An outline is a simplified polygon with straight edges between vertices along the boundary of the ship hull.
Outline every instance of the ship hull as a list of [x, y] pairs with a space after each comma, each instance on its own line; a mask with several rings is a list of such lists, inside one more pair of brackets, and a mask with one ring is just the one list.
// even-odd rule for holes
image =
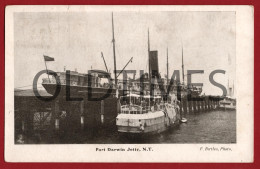
[[[77, 86], [70, 86], [69, 96], [66, 92], [66, 85], [61, 85], [60, 91], [55, 99], [55, 100], [59, 100], [59, 107], [60, 111], [65, 111], [67, 115], [72, 114], [74, 115], [78, 125], [78, 123], [83, 123], [84, 128], [86, 128], [90, 131], [96, 132], [96, 129], [100, 128], [104, 128], [116, 130], [116, 126], [115, 121], [117, 114], [118, 110], [117, 105], [118, 107], [118, 99], [114, 96], [116, 96], [116, 91], [114, 88], [108, 97], [102, 99], [103, 96], [106, 95], [108, 89], [102, 88], [91, 88], [91, 97], [88, 92], [89, 87]], [[56, 89], [56, 84], [42, 84], [48, 93], [54, 96]], [[83, 99], [83, 112], [79, 112], [81, 108], [80, 101], [75, 101], [76, 98]], [[83, 122], [81, 120], [80, 122], [81, 118], [84, 119]]]
[[173, 127], [177, 126], [179, 123], [179, 121], [175, 121], [177, 122], [170, 125], [166, 123], [162, 123], [147, 127], [146, 128], [144, 131], [140, 130], [140, 128], [138, 127], [133, 127], [121, 126], [117, 126], [117, 128], [118, 132], [122, 134], [137, 135], [152, 135], [161, 133], [166, 131]]
[[229, 106], [231, 105], [225, 106], [227, 105], [223, 106], [225, 105], [220, 105], [219, 107], [220, 109], [229, 110], [236, 110], [236, 106]]
[[161, 133], [174, 126], [178, 125], [180, 121], [180, 114], [174, 110], [170, 110], [172, 114], [164, 112], [164, 111], [151, 112], [144, 114], [119, 114], [116, 119], [116, 123], [117, 127], [119, 133], [132, 134], [138, 134], [136, 135], [143, 134], [154, 134]]
[[220, 101], [219, 109], [220, 107], [220, 109], [229, 110], [236, 110], [236, 100], [232, 99], [228, 100], [224, 99], [226, 100]]
[[[84, 97], [84, 99], [87, 98], [90, 100], [94, 98], [99, 98], [106, 97], [100, 100], [102, 100], [106, 98], [113, 97], [115, 97], [117, 93], [116, 94], [116, 89], [111, 89], [111, 91], [108, 90], [110, 89], [104, 88], [93, 87], [81, 86], [72, 86], [60, 85], [60, 92], [58, 92], [56, 96], [59, 97], [66, 97], [70, 96], [70, 98], [77, 97]], [[54, 96], [57, 89], [57, 85], [55, 84], [42, 84], [42, 85], [46, 90], [48, 93]], [[123, 90], [119, 90], [118, 94], [121, 95], [123, 94]]]

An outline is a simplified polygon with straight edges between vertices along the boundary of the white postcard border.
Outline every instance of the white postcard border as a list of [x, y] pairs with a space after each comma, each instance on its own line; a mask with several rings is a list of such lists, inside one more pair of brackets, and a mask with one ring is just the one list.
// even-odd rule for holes
[[[5, 161], [10, 162], [207, 162], [253, 162], [253, 157], [254, 111], [253, 107], [254, 95], [253, 91], [254, 87], [254, 30], [253, 26], [254, 16], [252, 6], [9, 6], [6, 8], [5, 25], [5, 44], [6, 48], [5, 55]], [[170, 11], [236, 11], [236, 72], [237, 102], [237, 144], [93, 144], [61, 145], [57, 144], [51, 145], [15, 145], [14, 142], [14, 49], [13, 16], [14, 12], [78, 12], [81, 11]], [[100, 152], [96, 151], [96, 148], [130, 148], [135, 148], [152, 147], [153, 151], [147, 152], [121, 152], [123, 151], [116, 152], [112, 151]], [[201, 147], [227, 147], [232, 149], [232, 151], [200, 151]]]

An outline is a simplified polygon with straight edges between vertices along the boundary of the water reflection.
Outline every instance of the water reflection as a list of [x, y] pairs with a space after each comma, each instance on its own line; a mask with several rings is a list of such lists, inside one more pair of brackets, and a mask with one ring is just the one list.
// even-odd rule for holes
[[177, 143], [185, 143], [189, 144], [196, 143], [236, 143], [236, 111], [224, 111], [214, 110], [216, 111], [205, 112], [187, 115], [188, 123], [183, 123], [168, 130], [166, 132], [155, 135], [146, 135], [132, 136], [121, 134], [115, 131], [111, 132], [106, 129], [103, 130], [78, 132], [68, 132], [64, 133], [60, 132], [58, 135], [47, 133], [39, 135], [40, 134], [34, 134], [31, 138], [22, 138], [25, 140], [25, 144], [91, 144], [157, 144], [162, 143], [166, 144]]

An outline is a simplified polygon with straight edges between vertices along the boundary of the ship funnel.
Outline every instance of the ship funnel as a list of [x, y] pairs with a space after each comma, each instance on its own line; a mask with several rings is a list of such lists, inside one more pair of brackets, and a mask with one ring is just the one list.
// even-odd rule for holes
[[150, 59], [150, 71], [151, 73], [155, 71], [158, 72], [159, 72], [158, 59], [158, 51], [150, 51], [149, 55]]

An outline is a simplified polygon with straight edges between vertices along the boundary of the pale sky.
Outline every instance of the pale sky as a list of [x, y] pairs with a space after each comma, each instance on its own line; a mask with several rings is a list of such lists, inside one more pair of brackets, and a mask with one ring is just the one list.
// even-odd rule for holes
[[[227, 78], [231, 86], [235, 80], [236, 36], [236, 16], [235, 12], [114, 12], [114, 26], [115, 30], [117, 69], [122, 69], [132, 56], [134, 61], [125, 69], [132, 70], [147, 70], [148, 53], [147, 52], [147, 30], [150, 29], [150, 44], [151, 50], [158, 50], [159, 64], [159, 70], [163, 75], [166, 74], [166, 49], [168, 45], [169, 57], [169, 69], [170, 75], [176, 70], [181, 70], [181, 49], [183, 44], [185, 71], [197, 69], [204, 70], [204, 74], [192, 75], [192, 82], [200, 83], [204, 83], [203, 93], [215, 95], [222, 95], [222, 90], [212, 85], [209, 81], [209, 75], [213, 70], [222, 69], [226, 71], [226, 74], [219, 74], [213, 79], [227, 87]], [[33, 79], [37, 72], [45, 69], [43, 54], [55, 58], [55, 61], [47, 63], [48, 68], [54, 71], [63, 71], [64, 67], [68, 70], [76, 70], [81, 73], [86, 73], [90, 68], [106, 70], [100, 53], [103, 52], [108, 68], [113, 72], [113, 58], [112, 37], [111, 12], [93, 12], [35, 13], [15, 13], [14, 18], [14, 43], [15, 77], [15, 88], [25, 86], [32, 85]]]

